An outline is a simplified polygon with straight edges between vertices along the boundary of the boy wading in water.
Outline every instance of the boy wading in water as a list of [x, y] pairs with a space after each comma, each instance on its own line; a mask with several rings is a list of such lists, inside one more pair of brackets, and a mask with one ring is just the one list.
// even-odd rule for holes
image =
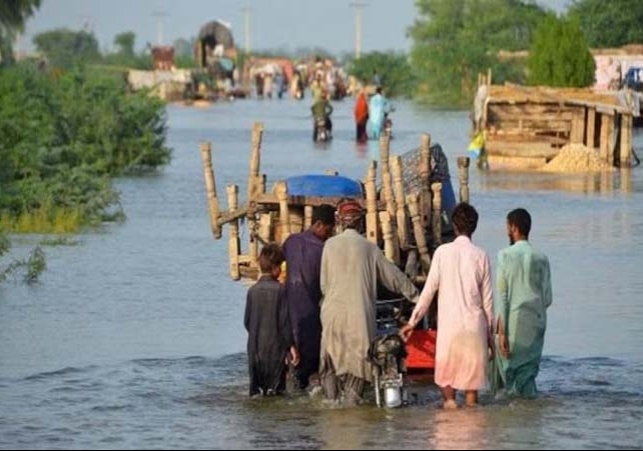
[[281, 265], [285, 259], [282, 250], [275, 244], [269, 244], [262, 249], [259, 259], [261, 274], [259, 281], [248, 291], [244, 322], [245, 327], [249, 334], [248, 338], [247, 349], [249, 368], [250, 386], [249, 392], [250, 396], [261, 395], [280, 395], [285, 391], [288, 360], [296, 367], [299, 363], [299, 355], [294, 342], [285, 295], [285, 288], [278, 281], [281, 271]]

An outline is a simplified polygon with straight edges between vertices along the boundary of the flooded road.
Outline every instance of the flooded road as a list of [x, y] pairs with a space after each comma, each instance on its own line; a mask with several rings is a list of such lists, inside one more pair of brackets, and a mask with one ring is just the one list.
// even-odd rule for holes
[[[245, 193], [252, 121], [261, 120], [265, 123], [262, 169], [273, 180], [285, 176], [336, 169], [344, 175], [362, 178], [375, 147], [355, 147], [351, 103], [336, 104], [334, 142], [321, 146], [313, 144], [308, 102], [242, 101], [201, 110], [169, 106], [169, 141], [174, 150], [173, 163], [158, 175], [117, 180], [128, 221], [81, 235], [79, 246], [46, 248], [49, 267], [40, 284], [31, 287], [9, 283], [0, 287], [0, 448], [214, 448], [371, 449], [430, 448], [455, 449], [633, 448], [643, 446], [643, 273], [643, 168], [626, 175], [575, 177], [547, 174], [479, 174], [472, 170], [472, 202], [482, 215], [475, 241], [493, 257], [507, 244], [504, 221], [507, 211], [520, 206], [529, 209], [534, 218], [533, 243], [549, 255], [553, 270], [554, 306], [550, 309], [544, 361], [538, 383], [543, 396], [536, 402], [488, 402], [481, 409], [440, 412], [437, 392], [429, 390], [410, 408], [390, 412], [371, 408], [336, 410], [316, 400], [298, 397], [276, 400], [248, 400], [242, 317], [247, 286], [228, 279], [227, 241], [214, 242], [210, 234], [199, 142], [211, 140], [219, 192], [227, 183], [236, 182]], [[463, 154], [468, 142], [468, 113], [425, 111], [401, 102], [394, 116], [392, 153], [403, 153], [419, 144], [421, 132], [429, 132], [450, 157], [452, 176], [456, 173], [455, 158]], [[26, 251], [30, 243], [16, 242], [16, 254]], [[643, 146], [641, 134], [634, 143]]]

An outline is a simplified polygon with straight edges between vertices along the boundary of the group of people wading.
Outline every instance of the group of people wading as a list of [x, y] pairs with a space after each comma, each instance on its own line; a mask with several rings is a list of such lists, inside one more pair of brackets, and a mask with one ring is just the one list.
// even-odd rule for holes
[[[251, 395], [279, 395], [285, 392], [288, 366], [294, 367], [300, 390], [320, 387], [326, 397], [350, 405], [359, 404], [373, 373], [366, 356], [376, 333], [376, 304], [378, 284], [416, 304], [412, 316], [399, 332], [406, 340], [427, 313], [432, 302], [438, 301], [438, 316], [435, 382], [442, 390], [445, 408], [457, 408], [456, 391], [464, 391], [466, 406], [477, 405], [479, 391], [490, 387], [493, 392], [502, 390], [511, 395], [534, 397], [545, 335], [547, 308], [553, 303], [549, 259], [530, 245], [531, 217], [525, 209], [513, 210], [507, 217], [507, 231], [511, 246], [499, 253], [496, 271], [496, 299], [492, 296], [491, 265], [488, 255], [471, 241], [478, 224], [478, 212], [469, 204], [458, 204], [451, 217], [457, 239], [451, 243], [442, 245], [435, 251], [427, 281], [421, 293], [400, 269], [388, 260], [379, 248], [363, 236], [364, 212], [359, 202], [346, 199], [335, 208], [325, 205], [315, 209], [312, 228], [302, 233], [290, 236], [281, 248], [275, 244], [265, 245], [259, 258], [262, 275], [248, 293], [244, 324], [249, 334], [248, 351]], [[286, 264], [285, 284], [280, 282], [284, 260]], [[342, 232], [334, 237], [337, 221]]]

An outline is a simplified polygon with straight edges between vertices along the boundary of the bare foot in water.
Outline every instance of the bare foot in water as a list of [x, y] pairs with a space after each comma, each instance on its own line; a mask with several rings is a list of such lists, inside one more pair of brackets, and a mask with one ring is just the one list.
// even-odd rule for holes
[[476, 391], [466, 391], [465, 398], [465, 403], [468, 408], [477, 407], [478, 403], [478, 392]]
[[459, 407], [456, 401], [452, 399], [448, 400], [446, 400], [443, 405], [443, 408], [446, 410], [455, 410], [459, 408]]

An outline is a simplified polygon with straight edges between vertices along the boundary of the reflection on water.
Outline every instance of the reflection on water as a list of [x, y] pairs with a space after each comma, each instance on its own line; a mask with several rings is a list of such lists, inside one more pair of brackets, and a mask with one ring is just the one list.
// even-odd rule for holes
[[625, 170], [621, 171], [606, 171], [598, 173], [586, 174], [569, 173], [569, 174], [530, 172], [532, 173], [502, 172], [494, 171], [480, 174], [480, 188], [487, 190], [528, 191], [563, 191], [580, 194], [591, 195], [599, 194], [604, 195], [612, 195], [616, 193], [631, 194], [633, 189], [632, 179], [633, 175], [632, 170]]
[[[482, 216], [475, 239], [493, 258], [507, 243], [504, 219], [510, 208], [527, 207], [534, 217], [533, 243], [549, 255], [553, 267], [554, 305], [550, 311], [545, 351], [547, 356], [539, 378], [542, 399], [531, 403], [484, 400], [481, 409], [443, 412], [438, 409], [439, 393], [432, 387], [414, 386], [419, 400], [411, 407], [390, 412], [369, 407], [341, 411], [316, 399], [299, 396], [268, 400], [248, 400], [242, 317], [247, 286], [229, 281], [226, 241], [211, 241], [199, 146], [201, 140], [212, 141], [218, 188], [235, 181], [245, 193], [252, 120], [263, 120], [265, 127], [262, 167], [272, 181], [291, 175], [337, 169], [348, 177], [363, 178], [370, 156], [379, 154], [377, 143], [355, 146], [351, 102], [336, 104], [334, 141], [318, 147], [312, 142], [308, 103], [291, 102], [235, 102], [203, 110], [169, 107], [170, 143], [175, 149], [173, 163], [159, 175], [117, 181], [128, 218], [124, 224], [85, 233], [82, 246], [47, 248], [49, 270], [37, 286], [2, 285], [0, 293], [0, 448], [150, 448], [423, 449], [604, 448], [641, 446], [643, 359], [640, 348], [643, 339], [643, 178], [639, 169], [581, 178], [548, 174], [471, 173], [472, 201]], [[419, 145], [421, 133], [427, 132], [444, 148], [455, 174], [455, 158], [467, 150], [469, 121], [466, 112], [430, 112], [402, 103], [396, 110], [392, 152], [399, 155]], [[16, 253], [26, 252], [29, 243], [16, 243]]]

